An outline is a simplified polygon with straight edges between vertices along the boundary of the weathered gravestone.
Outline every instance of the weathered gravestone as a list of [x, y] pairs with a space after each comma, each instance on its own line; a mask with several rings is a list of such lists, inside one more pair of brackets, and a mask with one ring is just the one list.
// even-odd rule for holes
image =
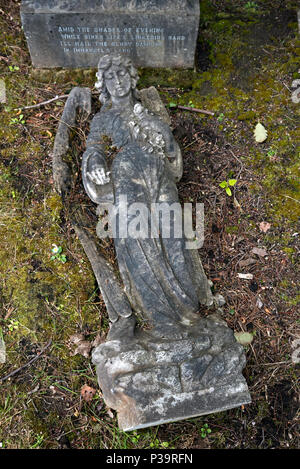
[[194, 64], [194, 57], [200, 13], [199, 0], [22, 0], [21, 9], [21, 17], [30, 52], [33, 65], [39, 68], [65, 67], [72, 68], [81, 68], [96, 67], [100, 56], [106, 54], [124, 54], [131, 57], [137, 66], [146, 67], [159, 67], [192, 68]]
[[[106, 306], [111, 325], [106, 341], [94, 349], [92, 357], [106, 404], [117, 411], [120, 429], [130, 430], [224, 410], [242, 405], [251, 401], [242, 370], [245, 364], [244, 350], [224, 321], [214, 315], [204, 317], [199, 314], [200, 305], [213, 306], [213, 296], [196, 249], [187, 249], [187, 235], [175, 231], [182, 225], [181, 212], [176, 185], [182, 175], [182, 158], [180, 149], [164, 117], [154, 114], [161, 106], [152, 106], [152, 112], [145, 107], [142, 96], [136, 91], [137, 72], [131, 61], [121, 56], [105, 56], [100, 59], [96, 87], [100, 89], [101, 110], [93, 117], [82, 164], [82, 177], [85, 190], [93, 202], [98, 205], [98, 214], [108, 209], [114, 229], [113, 236], [121, 283], [113, 268], [97, 250], [97, 245], [85, 229], [76, 223], [75, 229], [92, 266]], [[79, 107], [90, 113], [90, 91], [86, 88], [74, 88], [71, 92], [62, 116], [55, 142], [53, 161], [54, 179], [58, 191], [66, 197], [71, 173], [62, 157], [68, 150], [68, 135], [75, 118], [75, 109]], [[104, 237], [103, 222], [100, 217], [96, 230], [99, 238]], [[147, 323], [147, 328], [137, 327], [137, 317]], [[108, 156], [113, 148], [116, 152], [113, 160]], [[155, 93], [151, 89], [149, 95], [155, 101]], [[175, 208], [179, 218], [170, 214]], [[155, 216], [158, 210], [163, 210], [162, 216]]]

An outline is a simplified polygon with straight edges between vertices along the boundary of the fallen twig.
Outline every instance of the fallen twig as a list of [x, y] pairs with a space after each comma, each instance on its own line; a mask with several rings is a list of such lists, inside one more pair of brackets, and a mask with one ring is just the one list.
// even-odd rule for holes
[[[184, 150], [189, 147], [195, 143], [200, 142], [198, 141], [202, 141], [200, 139], [196, 139], [194, 140], [184, 147], [183, 146], [183, 150]], [[205, 141], [198, 149], [199, 150], [205, 145]]]
[[[60, 99], [64, 99], [68, 98], [70, 94], [66, 94], [64, 95], [57, 95], [53, 98], [49, 99], [49, 100], [38, 103], [33, 105], [22, 107], [14, 108], [14, 110], [26, 110], [36, 108], [43, 106]], [[92, 95], [99, 94], [99, 93], [97, 90], [96, 92], [92, 92]]]
[[214, 112], [200, 109], [196, 108], [190, 107], [179, 105], [175, 106], [179, 109], [195, 112], [201, 113], [214, 116]]
[[288, 198], [298, 203], [300, 203], [300, 201], [288, 195], [284, 194], [284, 197]]
[[67, 94], [59, 96], [57, 94], [55, 97], [43, 102], [38, 103], [33, 105], [27, 106], [20, 108], [16, 108], [13, 110], [24, 110], [36, 108], [46, 105], [52, 102], [60, 99], [64, 99], [68, 97], [69, 95]]
[[32, 359], [29, 362], [8, 374], [0, 379], [1, 383], [2, 382], [9, 378], [13, 376], [25, 368], [29, 366], [37, 360], [45, 351], [51, 345], [52, 341], [51, 338], [50, 340], [44, 348]]

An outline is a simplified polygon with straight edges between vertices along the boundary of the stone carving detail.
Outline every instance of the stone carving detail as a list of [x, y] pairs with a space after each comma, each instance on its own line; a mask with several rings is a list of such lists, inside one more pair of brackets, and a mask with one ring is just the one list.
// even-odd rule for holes
[[34, 67], [43, 68], [63, 67], [68, 68], [96, 68], [100, 56], [107, 54], [123, 54], [131, 57], [135, 64], [142, 67], [185, 68], [193, 68], [200, 16], [199, 0], [41, 0], [22, 0], [20, 12], [24, 32], [28, 45], [32, 61]]
[[[128, 204], [141, 203], [151, 211], [153, 203], [163, 203], [169, 206], [179, 202], [176, 185], [182, 174], [182, 159], [180, 150], [166, 121], [168, 117], [160, 117], [144, 107], [136, 90], [137, 72], [130, 60], [119, 56], [105, 56], [100, 59], [97, 76], [102, 110], [93, 118], [82, 163], [82, 178], [87, 195], [102, 209], [107, 206], [116, 217], [115, 248], [122, 284], [118, 280], [112, 268], [98, 253], [95, 244], [80, 226], [76, 226], [76, 231], [90, 261], [106, 305], [111, 325], [106, 343], [99, 345], [91, 356], [97, 368], [98, 380], [107, 405], [117, 410], [120, 429], [129, 430], [232, 408], [250, 402], [249, 392], [242, 372], [245, 362], [243, 347], [236, 342], [233, 331], [215, 315], [204, 318], [198, 313], [200, 305], [213, 306], [213, 298], [197, 250], [186, 250], [184, 234], [179, 238], [174, 235], [176, 219], [170, 218], [171, 229], [169, 238], [162, 237], [162, 220], [157, 218], [157, 237], [130, 235], [130, 226], [135, 219], [130, 212], [124, 221], [120, 216], [124, 195]], [[59, 167], [53, 176], [60, 193], [64, 191], [65, 172], [62, 180]], [[106, 157], [107, 140], [116, 150], [116, 155], [109, 166]], [[61, 157], [59, 130], [53, 158]], [[147, 327], [137, 327], [137, 317], [146, 322]], [[83, 95], [83, 108], [87, 107], [85, 103], [86, 91]], [[120, 228], [125, 223], [126, 237]], [[75, 95], [83, 92], [74, 90]], [[153, 109], [161, 107], [153, 105]]]

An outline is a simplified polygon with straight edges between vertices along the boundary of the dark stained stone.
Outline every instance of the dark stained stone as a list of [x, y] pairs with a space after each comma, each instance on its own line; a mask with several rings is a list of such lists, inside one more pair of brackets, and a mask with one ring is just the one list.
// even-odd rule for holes
[[25, 35], [27, 39], [33, 65], [39, 68], [63, 67], [70, 68], [83, 68], [96, 67], [100, 56], [107, 54], [123, 54], [129, 56], [133, 59], [136, 66], [151, 67], [192, 68], [194, 64], [194, 56], [197, 37], [200, 12], [198, 0], [48, 0], [22, 0], [21, 9], [21, 17]]
[[206, 370], [208, 365], [212, 359], [212, 355], [204, 355], [186, 362], [181, 365], [181, 376], [183, 384], [183, 389], [188, 392], [196, 390], [199, 388], [199, 383], [201, 378], [204, 374]]

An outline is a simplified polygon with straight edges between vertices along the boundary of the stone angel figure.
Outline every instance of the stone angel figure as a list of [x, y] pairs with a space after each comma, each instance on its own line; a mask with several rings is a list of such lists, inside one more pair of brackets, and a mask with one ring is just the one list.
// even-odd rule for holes
[[[98, 81], [96, 85], [101, 90], [100, 99], [103, 107], [93, 118], [82, 163], [82, 176], [85, 189], [92, 201], [96, 203], [111, 202], [115, 214], [122, 214], [122, 203], [126, 197], [127, 204], [143, 204], [149, 215], [157, 203], [170, 206], [179, 202], [176, 184], [182, 176], [182, 158], [180, 149], [172, 134], [170, 127], [160, 118], [147, 110], [138, 100], [136, 86], [138, 75], [130, 59], [120, 57], [104, 56], [100, 61], [97, 75]], [[150, 220], [144, 220], [147, 229], [143, 236], [131, 237], [129, 228], [135, 214], [128, 214], [125, 229], [126, 236], [115, 236], [114, 240], [119, 269], [126, 292], [133, 310], [137, 312], [150, 321], [156, 331], [166, 335], [168, 328], [174, 334], [185, 324], [189, 324], [198, 317], [199, 304], [211, 304], [210, 290], [200, 262], [195, 255], [185, 248], [185, 239], [172, 236], [165, 238], [161, 235], [150, 237]], [[107, 162], [105, 148], [108, 137], [118, 151], [109, 168]], [[163, 227], [157, 226], [157, 232], [161, 233]]]
[[[179, 205], [177, 185], [182, 175], [182, 158], [180, 149], [166, 121], [146, 107], [140, 100], [136, 87], [138, 74], [130, 59], [125, 57], [106, 55], [100, 59], [97, 75], [97, 87], [100, 91], [101, 110], [93, 117], [82, 160], [82, 180], [86, 193], [99, 208], [108, 207], [114, 221], [114, 242], [121, 283], [110, 265], [98, 252], [95, 243], [79, 225], [74, 227], [91, 263], [107, 308], [111, 326], [106, 342], [93, 349], [92, 358], [97, 367], [98, 380], [107, 405], [117, 410], [120, 428], [130, 430], [223, 410], [250, 402], [247, 385], [241, 373], [245, 360], [243, 347], [236, 342], [234, 335], [223, 320], [215, 316], [203, 317], [199, 314], [200, 305], [212, 306], [213, 298], [197, 250], [187, 249], [184, 233], [179, 236], [177, 230], [179, 222], [171, 208]], [[88, 89], [75, 88], [68, 99], [56, 137], [53, 160], [54, 179], [57, 189], [65, 198], [70, 180], [69, 170], [62, 158], [68, 147], [68, 124], [74, 123], [77, 107], [90, 113], [90, 95]], [[163, 216], [151, 216], [157, 206], [164, 207], [169, 214], [168, 236], [163, 236], [166, 221]], [[108, 149], [114, 149], [113, 160], [107, 158]], [[146, 321], [145, 327], [135, 325], [138, 319]], [[140, 214], [138, 224], [136, 209]]]

